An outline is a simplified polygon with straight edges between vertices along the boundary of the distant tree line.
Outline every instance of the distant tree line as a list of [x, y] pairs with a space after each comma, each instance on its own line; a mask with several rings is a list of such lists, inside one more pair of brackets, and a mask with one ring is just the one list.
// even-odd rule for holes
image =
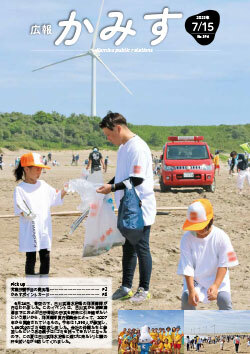
[[[102, 131], [99, 127], [100, 117], [90, 117], [83, 114], [77, 115], [73, 113], [67, 117], [56, 112], [48, 113], [39, 111], [32, 115], [27, 115], [19, 112], [5, 113], [0, 113], [0, 147], [4, 147], [12, 150], [23, 148], [31, 150], [50, 149], [84, 149], [95, 146], [102, 148], [110, 149], [115, 148], [111, 143], [107, 141]], [[239, 149], [239, 145], [250, 140], [250, 124], [240, 125], [199, 126], [182, 126], [178, 127], [172, 126], [159, 126], [137, 125], [129, 124], [130, 129], [141, 137], [149, 144], [152, 149], [161, 149], [166, 141], [168, 136], [189, 135], [202, 135], [211, 148], [228, 151]]]

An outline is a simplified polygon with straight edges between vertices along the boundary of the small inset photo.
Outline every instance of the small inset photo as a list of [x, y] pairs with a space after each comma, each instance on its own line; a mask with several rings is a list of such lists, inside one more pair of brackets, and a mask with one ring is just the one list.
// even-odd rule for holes
[[234, 353], [250, 353], [250, 311], [207, 311], [185, 311], [184, 318], [185, 326], [184, 324], [185, 337], [185, 352], [194, 352], [209, 353], [209, 354], [225, 352], [229, 354]]
[[178, 310], [131, 310], [120, 310], [118, 313], [118, 354], [154, 354], [158, 353], [173, 354], [184, 354], [184, 311]]

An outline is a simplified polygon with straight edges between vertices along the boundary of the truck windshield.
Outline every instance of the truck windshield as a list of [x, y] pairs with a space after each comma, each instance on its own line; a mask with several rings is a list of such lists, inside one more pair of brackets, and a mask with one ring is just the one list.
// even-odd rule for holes
[[171, 145], [167, 147], [167, 159], [174, 160], [194, 160], [207, 159], [209, 158], [208, 153], [206, 146], [207, 145]]

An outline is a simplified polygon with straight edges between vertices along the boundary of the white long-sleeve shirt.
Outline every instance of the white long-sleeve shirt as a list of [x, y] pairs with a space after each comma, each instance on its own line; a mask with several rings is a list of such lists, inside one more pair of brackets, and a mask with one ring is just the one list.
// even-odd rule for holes
[[[22, 252], [27, 252], [38, 251], [41, 249], [51, 249], [52, 237], [52, 228], [50, 210], [51, 206], [62, 205], [61, 192], [48, 185], [44, 180], [39, 180], [34, 184], [22, 182], [14, 189], [14, 205], [15, 215], [20, 215], [19, 230], [19, 250]], [[22, 211], [28, 212], [28, 207], [36, 216], [34, 220], [27, 220], [21, 215]]]

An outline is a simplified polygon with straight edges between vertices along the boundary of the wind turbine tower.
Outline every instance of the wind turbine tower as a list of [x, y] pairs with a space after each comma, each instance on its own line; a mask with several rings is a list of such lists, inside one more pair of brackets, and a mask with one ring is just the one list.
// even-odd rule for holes
[[91, 56], [91, 62], [92, 66], [91, 71], [91, 117], [96, 116], [96, 60], [102, 64], [110, 73], [126, 90], [126, 91], [132, 95], [132, 93], [128, 88], [111, 70], [102, 60], [98, 51], [95, 49], [98, 32], [99, 27], [101, 18], [102, 11], [104, 3], [104, 0], [102, 0], [102, 4], [101, 5], [97, 22], [93, 36], [92, 44], [90, 49], [82, 54], [78, 55], [50, 64], [44, 66], [33, 70], [33, 72], [44, 69], [51, 66], [59, 64], [63, 62], [71, 60], [85, 56]]

